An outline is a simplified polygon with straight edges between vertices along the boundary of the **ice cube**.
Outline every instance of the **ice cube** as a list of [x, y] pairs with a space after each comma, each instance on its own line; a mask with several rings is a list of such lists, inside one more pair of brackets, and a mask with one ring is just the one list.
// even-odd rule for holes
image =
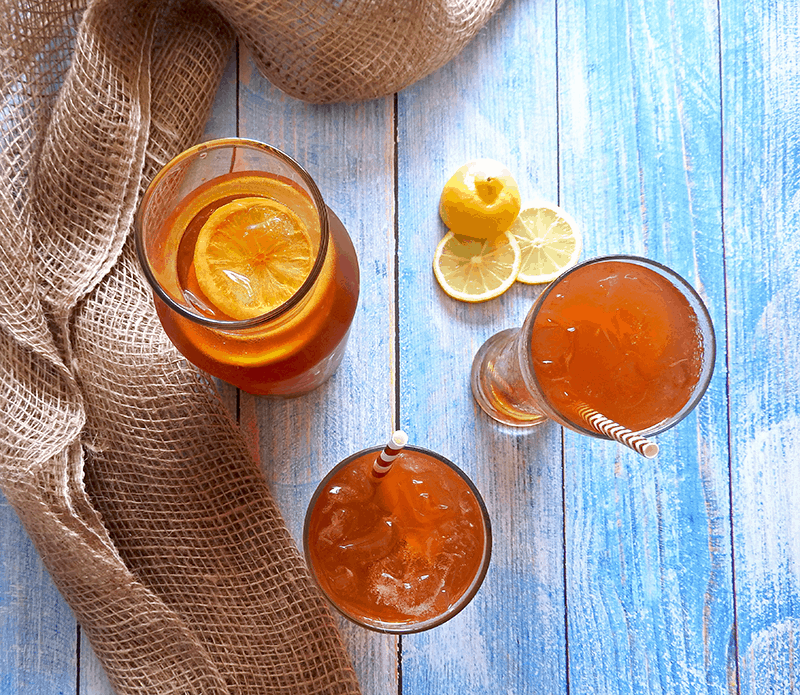
[[329, 518], [328, 523], [319, 529], [317, 537], [320, 546], [332, 546], [336, 544], [343, 535], [348, 512], [344, 507], [333, 511]]
[[365, 533], [356, 537], [351, 536], [340, 539], [339, 548], [344, 554], [353, 556], [361, 564], [370, 563], [389, 555], [397, 544], [397, 531], [393, 522], [389, 519], [382, 519]]
[[331, 573], [329, 579], [331, 588], [336, 595], [350, 595], [354, 594], [357, 588], [357, 582], [355, 574], [349, 567], [339, 565]]
[[370, 574], [369, 590], [377, 602], [408, 615], [423, 618], [437, 614], [440, 610], [439, 605], [444, 589], [444, 579], [433, 571], [427, 559], [418, 554], [409, 554], [407, 550], [402, 553], [386, 559], [375, 566]]
[[401, 479], [397, 478], [392, 480], [390, 485], [381, 485], [375, 500], [393, 519], [402, 520], [405, 527], [427, 526], [438, 523], [441, 518], [453, 513], [456, 501], [452, 492], [446, 482], [441, 480], [433, 480], [428, 477], [405, 476]]

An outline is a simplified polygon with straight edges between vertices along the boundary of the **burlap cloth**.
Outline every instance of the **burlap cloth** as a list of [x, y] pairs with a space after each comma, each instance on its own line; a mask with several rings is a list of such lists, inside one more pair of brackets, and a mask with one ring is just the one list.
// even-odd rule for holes
[[140, 194], [158, 168], [199, 138], [236, 34], [247, 45], [263, 73], [286, 93], [311, 102], [366, 99], [394, 92], [442, 65], [475, 33], [502, 0], [211, 0], [210, 4], [150, 0], [8, 0], [0, 6], [2, 101], [0, 105], [0, 483], [119, 693], [357, 693], [359, 688], [330, 612], [311, 583], [301, 557], [236, 426], [222, 406], [209, 379], [182, 360], [162, 332], [130, 246], [131, 223]]

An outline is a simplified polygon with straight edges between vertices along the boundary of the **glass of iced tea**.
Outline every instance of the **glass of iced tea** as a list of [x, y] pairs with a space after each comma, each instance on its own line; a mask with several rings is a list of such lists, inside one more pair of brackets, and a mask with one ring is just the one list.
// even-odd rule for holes
[[535, 425], [549, 418], [569, 428], [591, 436], [610, 438], [589, 425], [584, 413], [594, 411], [629, 430], [645, 435], [654, 435], [669, 429], [691, 412], [705, 392], [713, 372], [715, 357], [715, 336], [710, 316], [698, 293], [674, 271], [652, 260], [631, 256], [607, 256], [593, 259], [571, 268], [549, 284], [535, 302], [521, 328], [504, 330], [490, 338], [478, 351], [473, 362], [471, 380], [473, 394], [480, 407], [495, 420], [516, 428]]
[[397, 634], [417, 632], [437, 626], [453, 617], [471, 601], [481, 585], [490, 562], [492, 540], [490, 520], [480, 493], [463, 471], [445, 457], [423, 448], [408, 445], [398, 454], [387, 474], [379, 478], [374, 474], [375, 459], [381, 455], [381, 448], [364, 450], [344, 459], [327, 474], [313, 494], [305, 519], [303, 538], [305, 556], [313, 577], [334, 607], [352, 622], [377, 631]]
[[201, 369], [250, 393], [288, 397], [304, 394], [322, 384], [335, 372], [342, 359], [359, 292], [359, 269], [353, 244], [341, 222], [326, 205], [315, 182], [299, 164], [279, 150], [252, 140], [232, 138], [203, 142], [178, 155], [157, 174], [145, 192], [137, 214], [135, 229], [136, 248], [144, 273], [153, 290], [156, 309], [166, 333], [181, 353]]

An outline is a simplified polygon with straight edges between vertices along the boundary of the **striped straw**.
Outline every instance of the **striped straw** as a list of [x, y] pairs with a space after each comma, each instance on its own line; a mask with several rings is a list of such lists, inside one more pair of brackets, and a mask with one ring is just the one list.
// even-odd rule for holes
[[390, 440], [375, 461], [372, 469], [372, 473], [375, 478], [381, 478], [385, 476], [391, 468], [394, 461], [408, 441], [408, 436], [401, 430], [396, 430], [393, 434]]
[[580, 405], [577, 411], [584, 421], [593, 429], [636, 451], [647, 458], [654, 458], [659, 452], [658, 444], [618, 424], [586, 405]]

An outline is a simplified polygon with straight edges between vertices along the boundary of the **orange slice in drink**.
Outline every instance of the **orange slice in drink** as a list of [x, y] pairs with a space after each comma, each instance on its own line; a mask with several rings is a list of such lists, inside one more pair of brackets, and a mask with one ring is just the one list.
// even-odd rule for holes
[[218, 309], [234, 319], [249, 319], [265, 314], [283, 304], [298, 290], [310, 273], [313, 262], [312, 242], [304, 224], [291, 209], [272, 199], [257, 197], [248, 197], [235, 200], [220, 207], [211, 215], [199, 232], [194, 253], [194, 262], [198, 285], [205, 295]]

